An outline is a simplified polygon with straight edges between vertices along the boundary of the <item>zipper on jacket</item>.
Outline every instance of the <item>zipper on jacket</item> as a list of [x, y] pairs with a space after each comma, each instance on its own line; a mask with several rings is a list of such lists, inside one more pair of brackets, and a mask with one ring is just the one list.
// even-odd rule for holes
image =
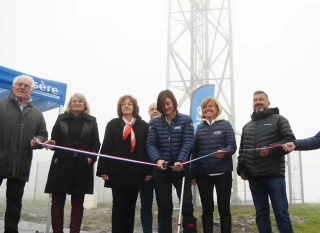
[[[255, 151], [253, 151], [254, 155], [253, 157], [254, 159], [254, 165], [255, 163], [254, 167], [254, 171], [253, 174], [256, 174], [256, 169], [257, 171], [256, 166], [258, 157], [256, 156], [259, 156], [259, 152]], [[260, 115], [259, 113], [256, 127], [255, 133], [254, 148], [256, 148], [257, 144], [256, 146], [257, 137], [257, 133], [259, 125], [260, 119]]]
[[84, 139], [83, 138], [84, 131], [86, 126], [86, 122], [85, 122], [83, 127], [81, 136], [80, 140]]
[[171, 132], [171, 126], [168, 122], [169, 132], [168, 142], [170, 143], [170, 159], [169, 163], [173, 162], [173, 156], [172, 147]]

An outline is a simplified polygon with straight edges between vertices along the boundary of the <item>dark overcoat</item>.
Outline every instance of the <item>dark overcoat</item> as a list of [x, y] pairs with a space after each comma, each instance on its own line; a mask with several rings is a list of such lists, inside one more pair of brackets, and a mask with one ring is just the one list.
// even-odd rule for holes
[[[45, 191], [47, 193], [64, 194], [62, 193], [75, 194], [92, 194], [94, 185], [94, 163], [97, 159], [97, 157], [83, 153], [79, 153], [61, 149], [55, 149], [55, 151], [52, 159]], [[94, 152], [98, 152], [100, 147], [99, 135], [96, 118], [83, 113], [77, 116], [70, 112], [68, 113], [64, 113], [59, 116], [53, 128], [51, 136], [51, 140], [55, 140], [57, 145], [72, 148]], [[88, 166], [88, 158], [92, 159], [93, 163]]]
[[48, 136], [45, 120], [41, 111], [30, 102], [24, 107], [22, 112], [12, 91], [7, 99], [0, 99], [0, 179], [12, 178], [16, 178], [24, 181], [28, 181], [30, 173], [30, 169], [33, 156], [33, 149], [31, 148], [30, 141], [35, 137], [39, 139], [43, 142], [47, 140]]
[[[100, 153], [129, 159], [144, 161], [151, 161], [147, 154], [146, 148], [146, 144], [149, 126], [146, 122], [142, 120], [140, 116], [136, 115], [136, 121], [133, 127], [136, 140], [136, 145], [133, 152], [130, 151], [131, 145], [131, 132], [125, 140], [122, 139], [125, 123], [121, 117], [111, 120], [106, 127], [104, 139]], [[105, 180], [105, 187], [120, 188], [136, 188], [140, 187], [144, 180], [144, 176], [148, 174], [148, 169], [147, 165], [143, 165], [130, 162], [126, 162], [107, 158], [100, 156], [99, 159], [97, 171], [97, 176], [104, 174], [109, 175], [109, 180]]]

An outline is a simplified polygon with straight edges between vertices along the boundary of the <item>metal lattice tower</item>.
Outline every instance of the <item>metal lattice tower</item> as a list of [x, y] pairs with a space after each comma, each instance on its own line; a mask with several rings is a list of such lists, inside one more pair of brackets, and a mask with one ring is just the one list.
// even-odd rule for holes
[[[168, 89], [175, 89], [175, 93], [178, 99], [179, 108], [187, 104], [186, 101], [191, 99], [194, 91], [199, 87], [206, 84], [215, 84], [215, 96], [221, 104], [224, 112], [235, 129], [234, 85], [232, 47], [232, 34], [230, 0], [169, 0], [168, 32], [167, 71], [167, 77], [166, 84]], [[237, 180], [238, 179], [234, 178], [232, 199], [234, 204], [238, 193]], [[237, 177], [236, 172], [233, 177]], [[234, 161], [234, 167], [237, 162]]]

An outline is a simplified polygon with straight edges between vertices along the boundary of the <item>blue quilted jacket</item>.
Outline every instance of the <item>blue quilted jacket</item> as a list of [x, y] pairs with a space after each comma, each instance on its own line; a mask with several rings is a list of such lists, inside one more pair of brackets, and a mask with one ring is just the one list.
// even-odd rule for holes
[[304, 139], [296, 140], [294, 142], [296, 146], [296, 149], [294, 150], [310, 150], [319, 149], [320, 147], [320, 130], [315, 136], [308, 138]]
[[214, 123], [210, 125], [205, 121], [197, 127], [197, 130], [195, 136], [195, 141], [193, 153], [193, 158], [201, 157], [215, 152], [220, 149], [223, 150], [228, 151], [222, 159], [212, 155], [206, 157], [198, 160], [193, 163], [193, 169], [192, 169], [195, 174], [209, 175], [210, 174], [228, 172], [233, 170], [232, 156], [235, 152], [237, 148], [236, 143], [235, 134], [233, 129], [229, 121], [225, 120], [220, 116], [218, 116]]
[[192, 148], [194, 140], [194, 131], [192, 119], [188, 116], [180, 113], [176, 110], [176, 116], [172, 120], [170, 124], [166, 121], [164, 113], [159, 117], [153, 119], [150, 123], [150, 127], [147, 142], [147, 150], [149, 154], [152, 161], [156, 162], [160, 159], [167, 161], [169, 166], [178, 161], [183, 162], [189, 158], [189, 154]]

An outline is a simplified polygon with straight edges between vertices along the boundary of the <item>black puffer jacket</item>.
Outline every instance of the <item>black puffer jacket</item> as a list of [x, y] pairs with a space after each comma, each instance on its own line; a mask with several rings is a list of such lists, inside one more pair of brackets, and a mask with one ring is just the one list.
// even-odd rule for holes
[[243, 127], [240, 145], [237, 169], [238, 176], [243, 172], [247, 177], [264, 176], [285, 176], [285, 155], [286, 153], [280, 146], [270, 150], [270, 154], [262, 158], [256, 150], [245, 150], [247, 149], [260, 148], [273, 145], [274, 144], [283, 144], [288, 142], [292, 142], [295, 138], [287, 119], [280, 115], [278, 108], [270, 108], [258, 113], [254, 112], [251, 116], [252, 120]]

